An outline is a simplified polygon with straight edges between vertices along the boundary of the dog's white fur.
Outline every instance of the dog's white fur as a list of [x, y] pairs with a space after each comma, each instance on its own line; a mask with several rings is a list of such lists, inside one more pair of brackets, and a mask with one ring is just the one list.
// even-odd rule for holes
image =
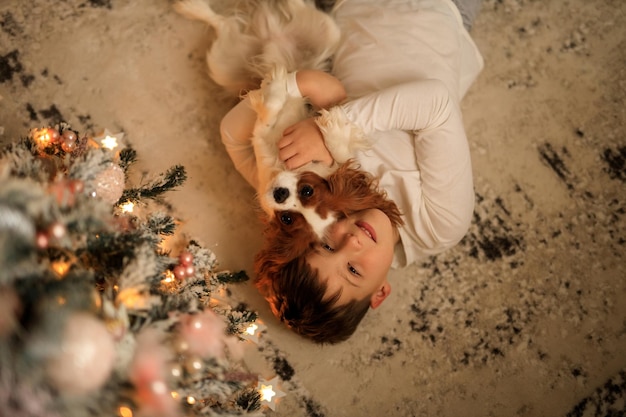
[[244, 91], [258, 88], [260, 81], [276, 67], [283, 67], [289, 72], [301, 69], [329, 70], [329, 60], [337, 48], [340, 37], [340, 30], [331, 17], [317, 9], [306, 0], [247, 0], [239, 11], [229, 15], [218, 14], [203, 0], [182, 0], [172, 5], [179, 14], [191, 19], [203, 21], [215, 30], [216, 37], [207, 54], [207, 63], [211, 78], [225, 89], [237, 95]]
[[[248, 94], [252, 107], [258, 112], [252, 140], [257, 164], [259, 185], [258, 191], [261, 207], [271, 216], [274, 211], [292, 210], [304, 213], [311, 209], [305, 209], [298, 200], [297, 187], [299, 173], [305, 171], [313, 172], [322, 177], [326, 177], [336, 170], [338, 164], [348, 161], [356, 147], [365, 147], [365, 141], [359, 130], [343, 119], [343, 113], [336, 111], [325, 111], [315, 120], [324, 133], [326, 146], [337, 151], [333, 155], [335, 162], [331, 167], [315, 162], [311, 162], [296, 170], [287, 170], [278, 156], [277, 142], [282, 136], [285, 129], [293, 124], [310, 116], [311, 112], [305, 98], [289, 95], [287, 88], [287, 71], [283, 68], [275, 68], [269, 76], [264, 79], [260, 89], [252, 91]], [[330, 220], [322, 219], [314, 219], [314, 215], [311, 213], [305, 216], [311, 225], [315, 223], [322, 224], [314, 229], [322, 230]], [[289, 197], [283, 201], [277, 201], [274, 197], [274, 191], [278, 188], [289, 189]]]
[[[338, 165], [352, 157], [355, 150], [367, 146], [363, 135], [348, 122], [340, 109], [322, 110], [316, 121], [324, 135], [325, 143], [336, 162], [331, 168], [314, 162], [308, 164], [296, 171], [288, 171], [278, 157], [277, 143], [286, 128], [312, 115], [305, 98], [291, 96], [287, 90], [287, 73], [302, 69], [328, 70], [329, 60], [337, 48], [340, 37], [339, 28], [330, 16], [318, 10], [306, 0], [249, 0], [249, 11], [228, 16], [216, 13], [204, 0], [183, 0], [174, 4], [175, 10], [183, 16], [208, 23], [215, 31], [217, 36], [207, 54], [207, 62], [211, 78], [225, 89], [238, 95], [247, 91], [257, 115], [253, 138], [259, 181], [258, 195], [261, 206], [270, 218], [279, 210], [307, 211], [300, 204], [297, 197], [298, 172], [313, 171], [324, 178], [335, 170]], [[320, 237], [331, 219], [315, 218], [314, 213], [307, 213], [307, 219]], [[276, 201], [273, 195], [277, 187], [287, 188], [290, 192], [289, 198], [281, 202]]]

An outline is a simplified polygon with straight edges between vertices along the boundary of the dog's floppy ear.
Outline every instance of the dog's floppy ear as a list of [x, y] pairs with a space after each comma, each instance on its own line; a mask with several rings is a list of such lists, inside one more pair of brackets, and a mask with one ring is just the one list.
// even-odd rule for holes
[[388, 216], [395, 227], [400, 227], [403, 223], [400, 211], [395, 203], [391, 200], [387, 198], [385, 191], [378, 188], [378, 181], [374, 176], [365, 171], [361, 170], [357, 164], [352, 160], [343, 164], [332, 174], [327, 179], [331, 192], [333, 208], [347, 215], [363, 210], [374, 208], [381, 210]]
[[295, 259], [304, 255], [316, 242], [312, 233], [308, 231], [299, 236], [284, 232], [275, 219], [268, 223], [264, 235], [264, 241], [262, 249], [254, 257], [255, 285], [260, 293], [267, 299], [274, 308], [275, 303], [275, 279], [280, 276], [283, 268]]
[[349, 160], [355, 153], [358, 149], [369, 149], [371, 145], [368, 139], [360, 128], [350, 122], [347, 118], [343, 110], [339, 106], [334, 106], [327, 110], [324, 109], [320, 110], [320, 115], [316, 117], [315, 122], [319, 128], [323, 135], [325, 144], [335, 161], [339, 163], [343, 163]]
[[[261, 250], [255, 257], [255, 271], [257, 274], [270, 275], [274, 274], [285, 264], [296, 258], [301, 256], [307, 252], [318, 240], [304, 218], [300, 213], [288, 212], [278, 212], [276, 217], [266, 222], [265, 229], [263, 233], [264, 242]], [[287, 225], [281, 225], [279, 218], [287, 215], [291, 217], [291, 223]]]
[[255, 280], [254, 278], [255, 285], [261, 294], [265, 297], [270, 296], [273, 292], [273, 278], [280, 269], [280, 265], [272, 256], [271, 252], [266, 249], [263, 249], [255, 255], [254, 262]]
[[267, 242], [271, 247], [276, 257], [285, 261], [289, 261], [301, 256], [313, 245], [317, 242], [317, 238], [311, 227], [300, 213], [288, 213], [294, 220], [294, 224], [283, 228], [279, 225], [275, 225], [275, 231], [274, 235], [268, 238]]

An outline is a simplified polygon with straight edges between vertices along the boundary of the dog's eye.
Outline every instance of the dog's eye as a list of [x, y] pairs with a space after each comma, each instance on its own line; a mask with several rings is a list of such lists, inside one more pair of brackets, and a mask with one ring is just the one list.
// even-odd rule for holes
[[314, 193], [314, 188], [309, 185], [304, 185], [300, 190], [300, 196], [303, 197], [307, 198], [312, 196]]
[[293, 223], [293, 219], [290, 213], [288, 212], [284, 212], [280, 214], [280, 222], [286, 225], [290, 225]]

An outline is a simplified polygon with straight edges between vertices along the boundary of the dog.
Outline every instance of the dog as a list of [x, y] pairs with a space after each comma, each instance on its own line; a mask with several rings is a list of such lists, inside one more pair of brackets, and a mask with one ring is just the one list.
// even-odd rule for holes
[[274, 192], [282, 203], [276, 202], [275, 215], [265, 224], [264, 235], [264, 246], [255, 258], [255, 268], [260, 276], [264, 276], [267, 269], [284, 264], [307, 253], [312, 246], [324, 241], [324, 236], [329, 226], [339, 220], [359, 211], [374, 208], [380, 209], [388, 216], [394, 227], [399, 227], [403, 224], [402, 215], [395, 203], [387, 197], [386, 193], [378, 187], [378, 180], [370, 174], [360, 169], [353, 160], [349, 160], [325, 178], [310, 171], [296, 175], [292, 172], [286, 171], [279, 174], [276, 179]]
[[[315, 174], [321, 178], [326, 178], [334, 172], [344, 163], [349, 160], [356, 150], [366, 148], [369, 144], [361, 131], [350, 124], [346, 124], [338, 111], [320, 110], [321, 115], [316, 118], [316, 122], [324, 134], [325, 145], [333, 151], [334, 163], [330, 166], [315, 162], [311, 162], [295, 170], [287, 170], [278, 156], [277, 143], [286, 128], [312, 115], [312, 109], [308, 104], [306, 98], [289, 95], [287, 91], [287, 68], [276, 67], [269, 76], [262, 81], [261, 88], [248, 93], [251, 105], [257, 114], [252, 140], [258, 173], [258, 199], [261, 207], [270, 219], [278, 211], [283, 211], [291, 203], [290, 211], [297, 210], [299, 206], [292, 204], [296, 201], [294, 193], [290, 194], [290, 185], [296, 184], [301, 174]], [[322, 220], [310, 213], [306, 217], [310, 224], [318, 225]], [[319, 238], [323, 236], [322, 226], [316, 226], [315, 230]]]
[[215, 31], [216, 37], [207, 53], [206, 59], [210, 76], [215, 82], [229, 92], [237, 95], [258, 88], [262, 79], [276, 67], [285, 69], [289, 72], [301, 69], [314, 69], [328, 71], [330, 67], [330, 60], [337, 48], [340, 37], [339, 27], [329, 15], [317, 9], [311, 2], [302, 0], [247, 0], [239, 11], [226, 15], [217, 13], [204, 0], [181, 0], [173, 4], [174, 10], [186, 18], [205, 22]]

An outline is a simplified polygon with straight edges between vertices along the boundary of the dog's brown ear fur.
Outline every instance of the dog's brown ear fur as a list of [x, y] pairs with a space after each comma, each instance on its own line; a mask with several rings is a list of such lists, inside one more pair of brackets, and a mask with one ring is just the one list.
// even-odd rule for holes
[[265, 295], [271, 292], [272, 284], [272, 278], [278, 274], [283, 266], [295, 259], [304, 255], [318, 241], [311, 228], [301, 214], [297, 213], [292, 213], [294, 223], [288, 226], [289, 230], [284, 230], [281, 226], [278, 219], [274, 218], [266, 222], [264, 233], [264, 241], [262, 249], [255, 256], [254, 264], [256, 285], [260, 292]]
[[342, 165], [332, 174], [327, 179], [330, 189], [330, 194], [332, 201], [327, 202], [333, 210], [340, 212], [347, 215], [363, 210], [374, 208], [380, 209], [388, 216], [395, 227], [400, 227], [403, 223], [400, 211], [395, 203], [391, 200], [387, 198], [385, 191], [378, 188], [378, 180], [370, 174], [360, 169], [354, 161], [350, 160]]

